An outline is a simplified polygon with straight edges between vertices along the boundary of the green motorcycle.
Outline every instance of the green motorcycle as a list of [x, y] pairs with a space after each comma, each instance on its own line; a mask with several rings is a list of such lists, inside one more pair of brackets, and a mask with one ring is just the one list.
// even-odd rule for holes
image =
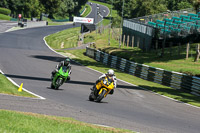
[[67, 81], [69, 74], [69, 68], [68, 70], [66, 66], [61, 67], [58, 71], [58, 73], [57, 71], [53, 77], [51, 85], [52, 90], [53, 89], [59, 89], [60, 86]]

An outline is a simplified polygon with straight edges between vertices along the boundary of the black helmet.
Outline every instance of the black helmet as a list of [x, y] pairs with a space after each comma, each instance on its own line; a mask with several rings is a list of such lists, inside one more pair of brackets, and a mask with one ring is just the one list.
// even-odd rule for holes
[[64, 62], [64, 65], [67, 66], [68, 66], [70, 62], [70, 58], [66, 58]]

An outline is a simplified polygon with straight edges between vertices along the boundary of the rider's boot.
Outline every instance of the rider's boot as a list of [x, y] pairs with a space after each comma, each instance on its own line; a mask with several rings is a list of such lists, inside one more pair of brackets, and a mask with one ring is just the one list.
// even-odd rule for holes
[[114, 93], [114, 89], [113, 89], [108, 93], [112, 95]]
[[52, 81], [54, 76], [56, 72], [56, 71], [54, 71], [56, 70], [52, 71], [51, 75], [51, 79]]
[[95, 92], [96, 93], [97, 92], [96, 89], [97, 91], [96, 87], [96, 83], [92, 88], [89, 89], [91, 89], [91, 93], [94, 99], [96, 98]]
[[70, 80], [70, 76], [68, 76], [67, 78], [68, 82]]

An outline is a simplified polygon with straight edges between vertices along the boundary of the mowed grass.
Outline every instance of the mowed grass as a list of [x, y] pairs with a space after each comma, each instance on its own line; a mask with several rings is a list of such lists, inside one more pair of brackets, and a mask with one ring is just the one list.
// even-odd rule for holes
[[172, 49], [171, 54], [170, 53], [170, 48], [165, 48], [165, 54], [163, 58], [159, 57], [159, 53], [161, 53], [161, 49], [157, 51], [154, 50], [149, 52], [144, 52], [137, 48], [125, 48], [120, 49], [117, 47], [102, 47], [100, 48], [101, 50], [113, 55], [121, 57], [131, 61], [136, 62], [141, 64], [145, 64], [153, 67], [162, 68], [166, 70], [179, 72], [187, 74], [196, 76], [200, 75], [200, 62], [194, 62], [195, 54], [195, 48], [197, 44], [193, 43], [195, 44], [191, 44], [190, 48], [191, 46], [189, 57], [190, 58], [186, 59], [186, 47], [187, 46], [183, 45], [180, 47], [181, 51], [179, 55], [178, 52], [178, 46], [174, 46]]
[[48, 25], [51, 26], [61, 25], [65, 25], [69, 23], [73, 23], [71, 22], [48, 22]]
[[10, 20], [11, 18], [12, 17], [2, 14], [0, 14], [0, 20]]
[[74, 28], [68, 29], [67, 33], [66, 35], [66, 31], [56, 32], [58, 33], [53, 34], [50, 36], [48, 36], [45, 38], [47, 42], [52, 48], [57, 49], [63, 49], [67, 48], [76, 47], [78, 43], [78, 38], [80, 31], [80, 27], [76, 27], [78, 28]]
[[88, 16], [92, 9], [90, 8], [92, 7], [86, 4], [85, 7], [85, 11], [81, 16], [81, 17], [85, 17]]
[[17, 96], [21, 96], [30, 97], [36, 98], [36, 96], [30, 94], [24, 91], [20, 92], [18, 90], [19, 87], [18, 87], [13, 84], [2, 74], [0, 74], [0, 93], [13, 95]]
[[169, 48], [165, 48], [165, 52], [164, 57], [160, 58], [161, 49], [157, 50], [153, 50], [151, 51], [145, 52], [140, 49], [136, 47], [131, 47], [123, 46], [123, 42], [121, 48], [119, 48], [119, 41], [115, 40], [111, 34], [110, 40], [111, 43], [108, 47], [109, 33], [109, 29], [107, 29], [101, 34], [96, 34], [96, 32], [93, 32], [89, 34], [86, 34], [84, 39], [85, 43], [91, 42], [95, 42], [95, 44], [93, 47], [100, 50], [110, 54], [116, 56], [135, 62], [142, 64], [145, 64], [154, 67], [161, 68], [166, 70], [179, 72], [195, 76], [200, 76], [200, 61], [194, 62], [194, 59], [196, 55], [196, 49], [197, 43], [190, 44], [189, 57], [190, 58], [186, 59], [186, 44], [181, 45], [180, 47], [176, 46], [172, 47], [171, 49]]
[[31, 113], [27, 113], [19, 112], [12, 111], [0, 110], [0, 132], [3, 133], [82, 133], [129, 133], [132, 131], [126, 130], [113, 128], [103, 127], [98, 126], [77, 121], [71, 118], [58, 117], [52, 116], [43, 115]]
[[[191, 68], [195, 69], [195, 65], [192, 64], [192, 57], [191, 57], [187, 60], [186, 60], [182, 57], [184, 59], [176, 59], [170, 60], [170, 58], [168, 59], [157, 59], [153, 59], [152, 53], [143, 53], [140, 49], [136, 48], [124, 48], [126, 47], [119, 49], [116, 45], [118, 44], [114, 44], [115, 40], [113, 38], [111, 41], [111, 46], [107, 46], [108, 37], [106, 37], [106, 31], [105, 30], [104, 34], [100, 35], [95, 32], [85, 35], [84, 41], [87, 42], [95, 42], [95, 47], [100, 49], [108, 53], [113, 52], [117, 52], [113, 54], [116, 55], [123, 57], [130, 58], [133, 56], [131, 55], [136, 55], [138, 61], [142, 60], [144, 64], [145, 63], [148, 63], [148, 65], [153, 66], [154, 63], [156, 68], [158, 63], [163, 64], [161, 63], [165, 63], [168, 65], [163, 65], [164, 70], [168, 67], [173, 69], [169, 66], [176, 65], [172, 67], [176, 67], [179, 68], [181, 60], [183, 63], [184, 61], [191, 62]], [[129, 74], [127, 74], [118, 70], [114, 69], [116, 74], [117, 78], [136, 85], [140, 87], [172, 98], [192, 105], [199, 106], [200, 108], [200, 98], [197, 96], [178, 90], [152, 82], [145, 80], [142, 79]], [[62, 49], [64, 50], [57, 50], [59, 52], [70, 57], [76, 61], [79, 62], [85, 66], [86, 66], [104, 73], [109, 69], [109, 66], [106, 66], [99, 62], [97, 62], [93, 59], [86, 56], [85, 55], [86, 50], [85, 49], [79, 50], [66, 50]], [[70, 30], [66, 30], [62, 31], [62, 35], [66, 35], [70, 34], [71, 28]], [[149, 59], [146, 59], [149, 62], [145, 62], [145, 61], [145, 57]], [[49, 38], [54, 37], [54, 35], [50, 35]], [[183, 67], [183, 69], [189, 71], [189, 69], [185, 69], [185, 67]], [[168, 62], [172, 62], [169, 65]], [[51, 45], [53, 43], [50, 43], [50, 47]], [[183, 49], [183, 54], [184, 52], [184, 47]], [[152, 62], [148, 60], [150, 60], [151, 58]], [[53, 47], [56, 49], [59, 49], [57, 48]], [[184, 53], [183, 56], [185, 56]], [[78, 30], [80, 29], [75, 29]]]

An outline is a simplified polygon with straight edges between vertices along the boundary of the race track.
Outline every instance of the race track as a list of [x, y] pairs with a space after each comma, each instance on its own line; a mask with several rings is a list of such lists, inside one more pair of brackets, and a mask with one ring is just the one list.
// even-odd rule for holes
[[72, 117], [87, 122], [121, 128], [124, 128], [145, 133], [200, 133], [200, 109], [161, 96], [118, 80], [118, 87], [113, 95], [110, 95], [103, 100], [102, 103], [91, 102], [87, 100], [90, 92], [90, 89], [96, 80], [101, 74], [88, 68], [72, 62], [72, 70], [71, 81], [61, 86], [59, 90], [50, 89], [49, 87], [51, 83], [50, 78], [51, 72], [59, 62], [64, 59], [64, 57], [55, 53], [48, 48], [43, 40], [44, 37], [48, 35], [65, 29], [72, 28], [73, 24], [69, 24], [62, 26], [55, 26], [32, 28], [9, 32], [0, 34], [0, 68], [4, 73], [18, 84], [24, 83], [23, 87], [32, 92], [45, 98], [46, 100], [17, 97], [1, 95], [0, 109], [6, 109], [15, 110], [61, 116]]

